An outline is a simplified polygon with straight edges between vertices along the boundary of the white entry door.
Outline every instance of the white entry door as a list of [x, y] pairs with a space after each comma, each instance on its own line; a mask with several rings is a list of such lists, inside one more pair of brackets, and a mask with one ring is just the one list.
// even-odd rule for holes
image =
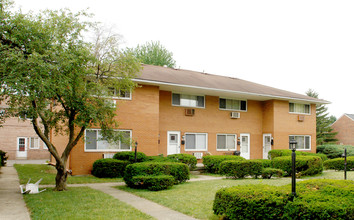
[[27, 138], [23, 137], [18, 137], [17, 140], [17, 154], [16, 156], [20, 158], [27, 158]]
[[250, 159], [250, 134], [240, 134], [240, 152], [241, 152], [240, 156], [244, 157], [246, 159]]
[[271, 134], [263, 134], [263, 159], [268, 159], [268, 153], [271, 149], [271, 141], [272, 137]]
[[176, 154], [180, 153], [180, 132], [178, 131], [168, 131], [167, 134], [168, 141], [167, 146], [167, 155]]

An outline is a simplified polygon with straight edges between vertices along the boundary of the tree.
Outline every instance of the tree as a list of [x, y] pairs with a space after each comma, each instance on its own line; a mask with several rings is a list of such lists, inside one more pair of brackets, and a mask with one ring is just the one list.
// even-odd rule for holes
[[[325, 105], [321, 104], [320, 105], [316, 105], [316, 133], [317, 145], [320, 145], [334, 143], [338, 140], [334, 137], [336, 136], [337, 132], [333, 132], [333, 129], [331, 128], [331, 124], [333, 124], [333, 117], [336, 118], [333, 116], [328, 117], [328, 109]], [[318, 98], [318, 93], [313, 90], [310, 89], [305, 93], [309, 96], [314, 98]]]
[[[90, 17], [86, 12], [73, 13], [68, 10], [51, 11], [47, 10], [35, 15], [30, 13], [9, 12], [10, 5], [5, 1], [1, 8], [0, 14], [1, 18], [0, 29], [0, 83], [1, 87], [0, 98], [9, 105], [6, 116], [25, 116], [30, 119], [37, 134], [46, 145], [49, 151], [55, 160], [57, 173], [55, 190], [61, 191], [66, 189], [67, 172], [66, 167], [68, 157], [71, 151], [83, 136], [85, 129], [94, 126], [99, 126], [102, 130], [102, 136], [111, 142], [119, 140], [123, 136], [112, 129], [118, 126], [114, 119], [115, 110], [108, 98], [111, 90], [129, 90], [135, 86], [131, 79], [141, 70], [141, 66], [135, 57], [130, 54], [120, 52], [117, 48], [117, 35], [104, 35], [99, 31], [95, 43], [86, 42], [82, 34], [91, 27], [98, 29], [95, 23], [81, 21]], [[50, 140], [51, 130], [56, 134], [64, 134], [67, 138], [66, 146], [58, 146], [64, 150], [60, 156], [58, 149]]]
[[139, 45], [135, 48], [129, 48], [128, 47], [127, 52], [133, 53], [133, 55], [137, 57], [142, 63], [160, 66], [166, 66], [172, 68], [174, 68], [176, 63], [174, 59], [173, 58], [173, 53], [169, 51], [163, 46], [161, 45], [159, 41], [155, 42], [151, 41], [152, 42], [148, 42], [143, 45]]

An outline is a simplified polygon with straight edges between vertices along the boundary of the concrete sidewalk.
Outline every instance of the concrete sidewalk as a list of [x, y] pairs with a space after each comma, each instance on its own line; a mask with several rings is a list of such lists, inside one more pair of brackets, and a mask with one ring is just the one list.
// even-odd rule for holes
[[20, 192], [18, 175], [14, 167], [1, 167], [0, 170], [0, 219], [9, 220], [15, 219], [18, 220], [31, 220], [30, 215], [27, 208], [22, 195]]

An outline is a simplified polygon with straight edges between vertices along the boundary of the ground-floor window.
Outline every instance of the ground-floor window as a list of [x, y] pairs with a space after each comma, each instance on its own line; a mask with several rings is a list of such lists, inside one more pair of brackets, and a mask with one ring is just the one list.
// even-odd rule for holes
[[236, 150], [236, 134], [217, 134], [217, 150], [223, 151], [232, 150]]
[[188, 151], [206, 151], [207, 149], [207, 134], [205, 133], [186, 133], [185, 136], [185, 150]]
[[301, 150], [310, 150], [311, 148], [311, 136], [309, 135], [290, 135], [289, 137], [289, 141], [292, 140], [293, 140], [297, 141], [296, 148], [296, 149]]
[[32, 149], [39, 149], [39, 142], [40, 144], [39, 139], [38, 137], [30, 137], [29, 140], [29, 148]]
[[85, 132], [85, 151], [130, 151], [131, 149], [131, 145], [127, 143], [131, 140], [132, 133], [131, 130], [117, 130], [117, 132], [121, 132], [122, 138], [124, 141], [122, 140], [118, 142], [120, 143], [110, 143], [102, 137], [100, 129], [87, 129]]

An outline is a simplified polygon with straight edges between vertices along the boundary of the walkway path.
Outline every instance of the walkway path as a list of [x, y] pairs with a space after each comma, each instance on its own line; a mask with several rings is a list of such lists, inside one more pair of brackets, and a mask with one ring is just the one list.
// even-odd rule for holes
[[[18, 220], [31, 220], [30, 215], [22, 196], [20, 192], [18, 175], [12, 164], [7, 164], [10, 166], [1, 167], [0, 172], [0, 219], [9, 220], [15, 219]], [[87, 186], [97, 190], [99, 190], [116, 198], [157, 219], [170, 220], [191, 220], [195, 218], [186, 215], [163, 206], [143, 198], [136, 196], [132, 194], [112, 187], [125, 184], [123, 181], [118, 183], [102, 183], [80, 184], [71, 184], [67, 186], [74, 187]], [[216, 177], [199, 175], [198, 178], [191, 179], [190, 181], [199, 181], [220, 179], [223, 177]], [[52, 185], [41, 185], [41, 187], [55, 187]]]

